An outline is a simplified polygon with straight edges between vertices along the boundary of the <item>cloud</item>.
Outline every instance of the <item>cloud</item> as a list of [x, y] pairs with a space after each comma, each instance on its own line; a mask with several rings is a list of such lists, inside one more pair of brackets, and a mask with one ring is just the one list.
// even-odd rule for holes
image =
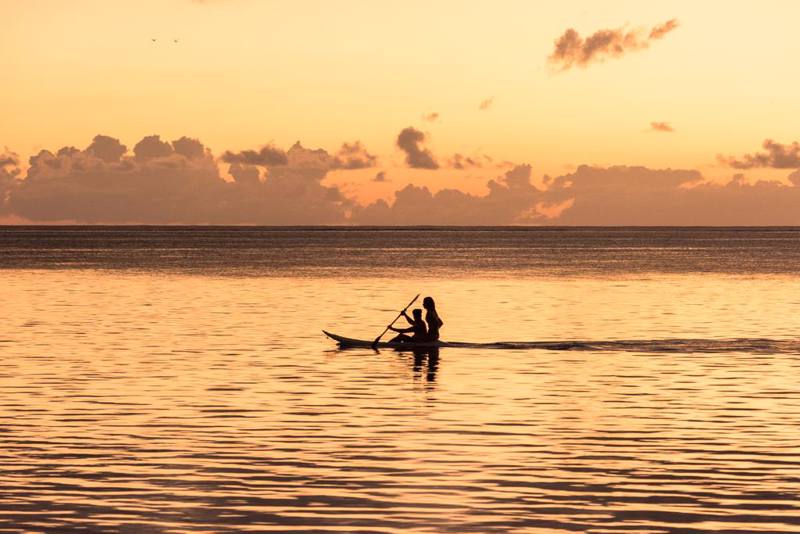
[[6, 167], [16, 167], [19, 163], [18, 156], [14, 153], [7, 152], [0, 154], [0, 169], [4, 169]]
[[548, 58], [550, 64], [562, 70], [567, 70], [575, 66], [585, 67], [594, 62], [601, 62], [608, 58], [619, 57], [629, 52], [648, 48], [651, 42], [662, 38], [677, 27], [678, 23], [675, 18], [660, 25], [653, 27], [646, 36], [641, 29], [627, 31], [623, 28], [599, 30], [585, 39], [573, 28], [566, 30], [555, 42], [554, 50]]
[[652, 40], [662, 39], [665, 35], [678, 27], [678, 23], [677, 19], [672, 19], [660, 25], [653, 27], [648, 37]]
[[18, 155], [12, 152], [7, 151], [0, 154], [0, 215], [6, 215], [9, 211], [7, 204], [10, 193], [15, 186], [18, 177], [20, 173], [19, 164], [19, 159]]
[[494, 98], [489, 98], [480, 102], [479, 107], [480, 110], [487, 110], [492, 106]]
[[636, 225], [800, 225], [800, 213], [796, 208], [800, 203], [800, 173], [795, 173], [797, 182], [787, 185], [773, 181], [759, 181], [750, 185], [741, 174], [723, 184], [705, 181], [697, 170], [654, 169], [620, 166], [605, 168], [580, 166], [575, 172], [550, 180], [545, 202], [552, 205], [563, 203], [565, 208], [548, 222], [563, 225], [606, 225], [613, 226]]
[[236, 153], [229, 151], [224, 152], [220, 159], [227, 163], [236, 163], [250, 165], [273, 166], [282, 165], [286, 165], [288, 162], [286, 153], [282, 150], [271, 145], [266, 145], [258, 150], [246, 150]]
[[199, 159], [207, 156], [207, 150], [199, 140], [190, 138], [184, 136], [172, 142], [173, 147], [175, 152], [189, 159]]
[[545, 218], [535, 210], [535, 206], [543, 197], [543, 192], [530, 183], [531, 166], [523, 165], [514, 168], [498, 179], [490, 180], [487, 184], [489, 191], [485, 196], [477, 196], [453, 189], [445, 189], [433, 195], [428, 188], [409, 185], [396, 192], [394, 201], [391, 205], [383, 200], [379, 200], [365, 207], [356, 207], [353, 211], [352, 221], [358, 224], [375, 225], [495, 225], [526, 224], [540, 221]]
[[164, 158], [173, 154], [174, 150], [170, 144], [160, 140], [160, 136], [155, 135], [145, 137], [134, 146], [134, 152], [136, 160], [148, 160], [158, 158]]
[[236, 163], [229, 165], [229, 172], [236, 182], [242, 184], [252, 184], [254, 185], [261, 182], [261, 172], [257, 166], [247, 165], [243, 165]]
[[440, 168], [431, 152], [423, 146], [427, 136], [422, 132], [412, 127], [407, 127], [400, 132], [397, 138], [396, 144], [406, 155], [405, 159], [408, 166], [413, 168], [434, 169]]
[[302, 147], [298, 141], [288, 152], [286, 152], [269, 144], [258, 150], [246, 150], [236, 153], [226, 151], [221, 158], [223, 162], [268, 167], [275, 167], [283, 165], [302, 165], [307, 167], [312, 166], [322, 169], [336, 169], [353, 170], [373, 167], [377, 162], [377, 157], [369, 153], [359, 140], [352, 143], [344, 142], [336, 155], [332, 156], [323, 149], [308, 150]]
[[344, 143], [336, 155], [333, 161], [333, 168], [346, 169], [350, 170], [368, 168], [374, 167], [377, 162], [377, 158], [366, 150], [358, 140], [352, 143]]
[[663, 132], [674, 132], [673, 127], [669, 123], [665, 122], [651, 122], [650, 125], [652, 131]]
[[479, 159], [467, 156], [464, 156], [456, 152], [449, 162], [449, 166], [454, 169], [461, 170], [472, 167], [480, 167], [483, 165]]
[[746, 154], [740, 159], [729, 157], [719, 156], [718, 159], [724, 164], [737, 169], [767, 168], [786, 169], [800, 169], [800, 143], [796, 142], [784, 145], [776, 142], [770, 139], [763, 141], [762, 147], [765, 151], [752, 154]]
[[[118, 162], [123, 154], [127, 151], [127, 147], [121, 144], [118, 139], [103, 135], [98, 135], [94, 137], [93, 141], [86, 150], [87, 153], [94, 156], [107, 163]], [[74, 147], [65, 147], [60, 150], [71, 152], [75, 150]]]
[[[26, 172], [22, 172], [18, 155], [8, 152], [0, 154], [0, 215], [4, 220], [73, 221], [77, 223], [218, 224], [308, 225], [313, 224], [462, 225], [551, 224], [568, 225], [800, 225], [800, 174], [798, 142], [783, 146], [768, 140], [763, 153], [752, 154], [734, 162], [743, 168], [770, 167], [794, 169], [785, 182], [749, 180], [739, 173], [725, 183], [709, 182], [696, 170], [617, 166], [605, 168], [582, 165], [572, 172], [552, 179], [545, 177], [544, 186], [533, 185], [531, 166], [519, 165], [487, 183], [488, 192], [481, 196], [450, 188], [433, 193], [429, 188], [409, 184], [399, 189], [390, 203], [382, 200], [361, 206], [334, 186], [322, 185], [330, 172], [347, 165], [347, 154], [360, 164], [372, 162], [359, 142], [347, 143], [334, 156], [322, 149], [309, 149], [297, 142], [286, 151], [273, 147], [284, 156], [280, 165], [255, 165], [233, 161], [228, 168], [232, 180], [221, 177], [217, 157], [198, 140], [185, 137], [169, 142], [155, 135], [142, 138], [129, 152], [118, 139], [98, 135], [87, 148], [63, 147], [55, 151], [43, 150], [31, 157]], [[371, 179], [376, 182], [388, 182], [386, 171], [382, 170]], [[470, 164], [467, 158], [454, 159], [447, 166]], [[415, 137], [418, 150], [424, 140]]]
[[440, 114], [437, 112], [430, 112], [432, 113], [424, 114], [422, 117], [424, 121], [431, 122], [435, 122], [440, 118]]
[[[269, 168], [264, 177], [257, 166], [235, 161], [230, 166], [233, 183], [221, 178], [215, 157], [198, 141], [184, 137], [168, 144], [157, 136], [149, 136], [136, 143], [133, 155], [119, 149], [123, 146], [117, 139], [99, 135], [86, 150], [67, 147], [54, 153], [44, 150], [30, 159], [30, 167], [24, 178], [5, 185], [4, 210], [13, 215], [34, 221], [74, 221], [79, 223], [216, 224], [263, 224], [288, 225], [311, 224], [343, 224], [352, 203], [335, 187], [321, 185], [329, 167], [317, 165], [319, 151], [306, 149], [298, 143], [287, 152], [275, 150], [283, 155], [283, 164]], [[260, 162], [269, 158], [259, 157]]]

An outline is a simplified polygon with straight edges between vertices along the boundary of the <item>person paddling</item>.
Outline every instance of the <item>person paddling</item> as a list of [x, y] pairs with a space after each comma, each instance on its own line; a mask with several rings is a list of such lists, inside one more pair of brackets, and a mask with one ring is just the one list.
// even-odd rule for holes
[[425, 342], [428, 338], [428, 334], [425, 323], [422, 318], [422, 309], [413, 309], [413, 320], [405, 311], [401, 314], [411, 326], [408, 328], [396, 328], [390, 325], [389, 329], [400, 334], [391, 340], [393, 342]]
[[427, 324], [427, 341], [433, 342], [439, 340], [439, 330], [444, 324], [437, 312], [435, 307], [435, 303], [432, 297], [428, 296], [423, 299], [423, 306], [426, 310], [425, 320]]

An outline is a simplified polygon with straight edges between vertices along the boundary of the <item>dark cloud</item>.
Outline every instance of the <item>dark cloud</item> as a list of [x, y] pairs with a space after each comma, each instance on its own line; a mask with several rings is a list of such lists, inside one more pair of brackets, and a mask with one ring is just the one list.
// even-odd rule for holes
[[56, 155], [59, 157], [64, 156], [71, 156], [80, 153], [81, 151], [75, 147], [69, 146], [65, 146], [58, 150]]
[[370, 168], [376, 166], [377, 158], [366, 150], [358, 140], [352, 143], [344, 143], [335, 157], [333, 163], [333, 168], [347, 169], [351, 170], [356, 169]]
[[110, 163], [119, 161], [123, 154], [127, 153], [127, 147], [121, 144], [119, 140], [105, 135], [96, 135], [91, 144], [86, 150], [87, 153], [96, 157], [103, 161]]
[[490, 108], [492, 106], [493, 102], [493, 98], [489, 98], [484, 100], [479, 104], [479, 109], [482, 110], [486, 110]]
[[236, 163], [229, 165], [229, 172], [236, 182], [242, 184], [255, 184], [260, 183], [261, 174], [258, 167], [249, 165], [243, 165]]
[[299, 165], [329, 170], [338, 169], [350, 170], [374, 167], [377, 162], [377, 157], [369, 153], [359, 140], [351, 143], [344, 142], [336, 155], [331, 155], [323, 149], [307, 150], [298, 142], [286, 152], [269, 144], [257, 151], [253, 150], [246, 150], [236, 153], [226, 151], [221, 158], [225, 162], [233, 164], [256, 165], [272, 168], [283, 165]]
[[45, 150], [31, 158], [31, 165], [24, 179], [0, 186], [5, 187], [3, 211], [32, 221], [74, 221], [79, 223], [218, 224], [264, 224], [268, 225], [343, 224], [352, 203], [336, 188], [321, 185], [329, 169], [315, 164], [319, 151], [308, 150], [298, 144], [284, 154], [286, 164], [269, 168], [265, 177], [261, 177], [259, 167], [235, 162], [229, 169], [235, 181], [229, 182], [221, 178], [215, 158], [199, 141], [183, 138], [170, 145], [151, 135], [138, 143], [135, 154], [120, 153], [118, 140], [99, 137], [85, 150], [60, 150], [55, 154]]
[[221, 159], [227, 163], [236, 163], [250, 165], [272, 166], [285, 165], [288, 163], [286, 152], [271, 145], [266, 145], [257, 151], [253, 150], [246, 150], [236, 153], [229, 151], [224, 152]]
[[674, 132], [673, 127], [669, 123], [665, 122], [650, 122], [651, 130], [659, 132]]
[[430, 112], [432, 113], [424, 114], [423, 117], [422, 117], [424, 121], [431, 122], [435, 122], [440, 118], [440, 114], [437, 112]]
[[172, 142], [172, 144], [174, 151], [188, 159], [199, 159], [206, 156], [206, 150], [202, 143], [198, 139], [189, 138], [184, 136]]
[[379, 171], [375, 176], [372, 181], [377, 182], [384, 182], [388, 181], [387, 179], [387, 175], [385, 171]]
[[509, 171], [502, 177], [488, 182], [489, 193], [480, 197], [452, 189], [446, 189], [433, 194], [427, 188], [410, 185], [395, 193], [395, 200], [391, 205], [383, 200], [379, 200], [365, 207], [354, 207], [352, 220], [358, 224], [377, 225], [493, 225], [525, 224], [542, 221], [544, 217], [535, 210], [536, 204], [543, 199], [543, 192], [530, 183], [531, 167], [524, 164]]
[[407, 127], [401, 131], [397, 138], [396, 144], [406, 155], [405, 159], [408, 166], [413, 168], [434, 169], [440, 168], [431, 152], [423, 146], [426, 137], [424, 133], [412, 127]]
[[795, 169], [800, 168], [800, 143], [796, 142], [784, 145], [768, 139], [763, 142], [762, 147], [765, 151], [751, 154], [744, 155], [741, 159], [719, 156], [719, 160], [723, 163], [733, 168], [740, 169], [765, 168], [788, 169]]
[[651, 41], [660, 39], [678, 26], [677, 20], [673, 19], [651, 29], [649, 33], [645, 35], [641, 29], [627, 31], [623, 28], [599, 30], [585, 39], [575, 30], [571, 28], [565, 31], [563, 35], [556, 40], [554, 50], [548, 59], [551, 64], [562, 70], [566, 70], [574, 66], [586, 67], [589, 63], [602, 61], [608, 58], [619, 57], [629, 52], [648, 48]]
[[482, 165], [480, 159], [473, 157], [466, 156], [456, 153], [449, 162], [449, 166], [454, 169], [461, 170], [472, 167], [481, 167]]
[[145, 137], [136, 144], [133, 149], [136, 159], [141, 160], [145, 160], [168, 157], [174, 153], [172, 146], [168, 143], [160, 140], [160, 136], [155, 135]]

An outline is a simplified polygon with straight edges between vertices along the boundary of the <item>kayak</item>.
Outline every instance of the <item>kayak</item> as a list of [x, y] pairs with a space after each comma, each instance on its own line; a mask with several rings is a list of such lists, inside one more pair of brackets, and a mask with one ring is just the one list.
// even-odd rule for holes
[[373, 346], [374, 340], [364, 340], [349, 338], [331, 333], [327, 331], [323, 330], [323, 332], [326, 336], [335, 341], [343, 348], [373, 348], [391, 348], [413, 350], [418, 349], [422, 350], [427, 349], [433, 349], [443, 347], [450, 347], [460, 345], [441, 341], [421, 343], [382, 341]]
[[421, 343], [382, 341], [373, 346], [374, 340], [364, 340], [342, 336], [323, 330], [322, 331], [327, 337], [337, 342], [341, 348], [392, 348], [402, 350], [428, 350], [440, 348], [487, 349], [537, 349], [560, 350], [574, 350], [584, 348], [594, 348], [584, 343], [578, 342], [497, 342], [485, 343], [463, 342], [453, 342], [441, 341]]

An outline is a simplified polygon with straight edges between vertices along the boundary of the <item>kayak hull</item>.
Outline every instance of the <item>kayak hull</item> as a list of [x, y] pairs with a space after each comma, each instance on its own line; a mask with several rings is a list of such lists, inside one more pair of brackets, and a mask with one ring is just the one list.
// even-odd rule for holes
[[426, 350], [450, 346], [452, 344], [443, 341], [422, 343], [400, 342], [382, 341], [373, 346], [374, 340], [363, 340], [345, 337], [322, 330], [325, 335], [338, 343], [341, 348], [391, 348], [409, 350]]

